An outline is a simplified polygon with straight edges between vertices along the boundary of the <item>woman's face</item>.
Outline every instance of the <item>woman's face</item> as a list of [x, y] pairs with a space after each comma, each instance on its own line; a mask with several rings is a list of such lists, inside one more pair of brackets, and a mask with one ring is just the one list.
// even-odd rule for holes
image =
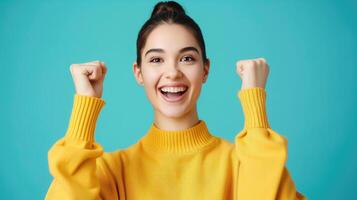
[[138, 83], [144, 86], [148, 98], [153, 106], [156, 113], [170, 118], [178, 118], [182, 117], [196, 109], [196, 103], [200, 93], [202, 85], [206, 80], [209, 70], [209, 61], [205, 66], [203, 62], [201, 50], [194, 36], [184, 26], [175, 24], [163, 24], [156, 27], [148, 36], [146, 43], [141, 52], [142, 60], [141, 67], [138, 67], [136, 61], [133, 65], [134, 74]]

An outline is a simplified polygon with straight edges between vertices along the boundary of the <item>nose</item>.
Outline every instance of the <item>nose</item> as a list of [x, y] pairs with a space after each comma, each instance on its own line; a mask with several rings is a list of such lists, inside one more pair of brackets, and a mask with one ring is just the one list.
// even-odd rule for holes
[[166, 68], [165, 71], [165, 77], [169, 79], [177, 79], [182, 78], [183, 74], [181, 70], [179, 68], [177, 64], [173, 63], [169, 64], [164, 68]]

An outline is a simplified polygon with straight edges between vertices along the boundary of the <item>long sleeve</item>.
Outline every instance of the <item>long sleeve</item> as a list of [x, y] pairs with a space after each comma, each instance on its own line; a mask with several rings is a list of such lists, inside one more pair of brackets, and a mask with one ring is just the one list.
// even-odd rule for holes
[[[103, 197], [111, 197], [110, 199], [115, 199], [114, 188], [114, 182], [108, 174], [104, 159], [102, 159], [103, 151], [102, 146], [94, 141], [94, 136], [95, 128], [98, 116], [102, 108], [105, 104], [104, 100], [95, 97], [85, 96], [75, 94], [72, 112], [68, 128], [64, 137], [55, 142], [50, 149], [48, 153], [49, 171], [54, 178], [49, 188], [45, 199], [50, 200], [54, 199], [58, 200], [77, 199], [84, 199], [88, 200], [101, 199], [108, 199]], [[108, 188], [101, 188], [101, 184], [106, 186]]]
[[306, 197], [297, 191], [293, 181], [286, 166], [287, 154], [287, 139], [270, 128], [266, 111], [266, 91], [262, 88], [257, 87], [240, 90], [237, 95], [240, 99], [245, 118], [243, 130], [237, 134], [235, 141], [238, 161], [237, 200], [306, 200]]

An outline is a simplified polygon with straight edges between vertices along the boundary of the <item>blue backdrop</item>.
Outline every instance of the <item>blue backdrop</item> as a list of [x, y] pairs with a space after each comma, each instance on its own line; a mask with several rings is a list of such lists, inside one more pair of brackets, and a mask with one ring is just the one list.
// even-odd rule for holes
[[[357, 23], [357, 1], [251, 1], [179, 1], [200, 26], [204, 34], [208, 56], [211, 60], [211, 69], [208, 81], [204, 86], [198, 103], [199, 117], [205, 120], [213, 134], [233, 142], [234, 137], [243, 127], [244, 118], [239, 100], [236, 95], [242, 83], [235, 71], [235, 62], [240, 59], [266, 58], [270, 66], [270, 73], [267, 85], [267, 111], [272, 129], [288, 138], [289, 150], [287, 165], [298, 189], [310, 199], [353, 199], [355, 195], [355, 181], [357, 177], [356, 141], [357, 137], [356, 121], [357, 85], [355, 80], [357, 73]], [[47, 153], [52, 144], [64, 134], [67, 128], [73, 102], [74, 88], [69, 69], [69, 64], [100, 60], [106, 62], [109, 71], [105, 81], [103, 99], [107, 102], [99, 117], [96, 132], [96, 139], [108, 151], [125, 148], [133, 144], [144, 135], [153, 119], [153, 112], [142, 87], [136, 84], [131, 68], [136, 56], [135, 42], [140, 27], [147, 20], [156, 1], [141, 1], [131, 0], [127, 2], [115, 1], [11, 1], [1, 0], [0, 5], [0, 86], [1, 90], [0, 147], [1, 154], [0, 177], [0, 199], [43, 199], [52, 180], [48, 170]]]

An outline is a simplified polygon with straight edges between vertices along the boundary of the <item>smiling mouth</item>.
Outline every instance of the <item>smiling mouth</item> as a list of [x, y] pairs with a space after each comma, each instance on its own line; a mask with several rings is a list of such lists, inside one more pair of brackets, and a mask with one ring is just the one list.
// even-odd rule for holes
[[185, 95], [186, 91], [187, 93], [188, 87], [187, 87], [182, 91], [163, 91], [161, 87], [159, 90], [160, 92], [164, 98], [164, 100], [168, 101], [169, 102], [176, 102], [182, 100]]

